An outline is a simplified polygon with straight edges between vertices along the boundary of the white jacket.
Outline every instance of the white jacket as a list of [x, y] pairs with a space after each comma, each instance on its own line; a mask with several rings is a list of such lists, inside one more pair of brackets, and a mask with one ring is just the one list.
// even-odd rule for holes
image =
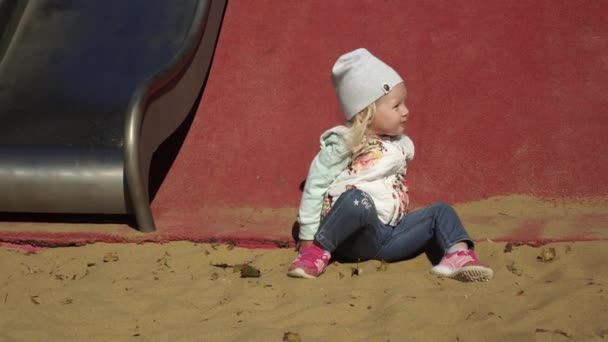
[[[300, 205], [298, 219], [300, 226], [299, 239], [304, 240], [313, 240], [316, 232], [318, 230], [325, 203], [325, 211], [329, 208], [345, 189], [349, 178], [346, 174], [350, 168], [362, 166], [357, 163], [351, 163], [351, 154], [347, 145], [348, 136], [350, 129], [345, 126], [336, 126], [323, 133], [320, 139], [321, 149], [311, 164], [304, 188]], [[381, 221], [385, 221], [381, 212], [394, 213], [399, 211], [394, 208], [399, 208], [403, 198], [393, 199], [395, 189], [391, 186], [397, 178], [391, 179], [391, 175], [395, 177], [399, 174], [405, 175], [407, 161], [412, 160], [414, 155], [414, 145], [409, 137], [404, 136], [396, 139], [389, 139], [388, 144], [396, 144], [397, 149], [391, 148], [391, 155], [381, 159], [380, 168], [374, 168], [373, 173], [377, 173], [378, 181], [384, 184], [379, 191], [370, 190], [363, 184], [372, 178], [354, 178], [355, 182], [351, 184], [370, 194], [376, 205]], [[391, 198], [390, 210], [379, 208], [378, 202], [389, 203], [379, 198], [380, 193]], [[328, 206], [329, 198], [333, 198], [333, 202]], [[373, 177], [372, 172], [366, 176]], [[394, 154], [396, 150], [401, 156]], [[385, 165], [388, 170], [383, 170]], [[358, 173], [361, 177], [364, 173]], [[378, 194], [374, 198], [374, 193]]]

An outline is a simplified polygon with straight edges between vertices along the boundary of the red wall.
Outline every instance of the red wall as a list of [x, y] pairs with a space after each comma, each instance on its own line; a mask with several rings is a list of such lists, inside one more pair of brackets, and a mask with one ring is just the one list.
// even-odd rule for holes
[[465, 202], [495, 195], [528, 194], [549, 197], [588, 197], [608, 194], [608, 18], [608, 1], [515, 1], [511, 3], [480, 0], [446, 1], [363, 1], [359, 0], [303, 1], [229, 1], [210, 77], [198, 111], [182, 150], [153, 204], [161, 224], [174, 224], [177, 216], [206, 225], [202, 207], [293, 208], [299, 204], [299, 186], [318, 147], [318, 134], [343, 120], [328, 76], [335, 59], [342, 53], [364, 46], [403, 74], [408, 88], [411, 118], [408, 130], [417, 147], [416, 157], [409, 170], [412, 198], [417, 205], [434, 201]]

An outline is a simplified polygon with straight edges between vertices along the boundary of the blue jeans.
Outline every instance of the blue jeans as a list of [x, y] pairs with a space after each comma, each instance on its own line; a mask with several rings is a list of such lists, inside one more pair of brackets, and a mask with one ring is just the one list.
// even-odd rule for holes
[[374, 203], [367, 193], [353, 189], [343, 193], [323, 219], [315, 236], [316, 243], [331, 253], [337, 259], [345, 261], [383, 260], [389, 262], [403, 260], [412, 258], [423, 252], [427, 252], [432, 262], [436, 263], [449, 247], [459, 242], [466, 242], [470, 249], [474, 247], [473, 242], [466, 232], [459, 218], [453, 208], [444, 203], [436, 203], [422, 209], [409, 213], [395, 226], [383, 224], [378, 217]]

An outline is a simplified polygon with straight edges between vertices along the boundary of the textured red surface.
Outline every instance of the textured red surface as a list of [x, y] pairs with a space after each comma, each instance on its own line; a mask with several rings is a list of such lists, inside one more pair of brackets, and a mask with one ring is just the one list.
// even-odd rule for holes
[[[178, 156], [152, 204], [159, 231], [142, 239], [157, 240], [184, 239], [197, 240], [230, 238], [241, 241], [288, 240], [301, 192], [299, 187], [318, 148], [319, 133], [343, 120], [328, 76], [332, 65], [339, 54], [364, 46], [398, 70], [406, 80], [411, 119], [408, 131], [416, 145], [416, 157], [409, 171], [411, 195], [417, 206], [440, 200], [458, 204], [498, 195], [525, 194], [550, 198], [605, 196], [608, 192], [608, 98], [605, 93], [608, 88], [608, 2], [575, 0], [567, 2], [552, 1], [502, 2], [477, 0], [451, 1], [404, 1], [400, 0], [266, 1], [240, 0], [228, 4], [210, 76], [194, 121]], [[524, 220], [503, 238], [539, 240], [549, 227]], [[115, 241], [116, 237], [100, 231], [73, 238]], [[598, 237], [596, 232], [565, 237], [583, 239]], [[15, 239], [31, 233], [10, 233]]]
[[[300, 195], [299, 184], [304, 180], [310, 160], [318, 150], [318, 136], [323, 130], [342, 121], [328, 74], [337, 56], [356, 47], [367, 47], [404, 75], [409, 92], [409, 106], [412, 113], [409, 129], [418, 151], [409, 173], [412, 196], [417, 205], [442, 200], [454, 203], [517, 193], [548, 197], [584, 197], [608, 194], [608, 136], [608, 98], [603, 94], [608, 85], [608, 24], [603, 13], [608, 13], [608, 3], [581, 1], [562, 3], [550, 1], [504, 3], [470, 0], [458, 2], [444, 1], [290, 1], [278, 2], [236, 1], [229, 4], [208, 84], [187, 140], [152, 206], [160, 226], [172, 231], [207, 231], [213, 234], [287, 235], [290, 228], [288, 219], [270, 220], [259, 225], [237, 224], [238, 210], [297, 207]], [[211, 208], [236, 208], [232, 218], [220, 217]]]

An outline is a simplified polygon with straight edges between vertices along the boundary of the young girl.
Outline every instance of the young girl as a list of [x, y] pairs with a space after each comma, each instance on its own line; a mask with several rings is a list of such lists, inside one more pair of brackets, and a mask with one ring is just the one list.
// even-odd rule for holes
[[438, 203], [410, 213], [407, 183], [405, 177], [408, 163], [414, 158], [414, 144], [403, 132], [410, 114], [405, 104], [407, 93], [402, 79], [394, 70], [365, 49], [358, 49], [339, 57], [332, 70], [332, 79], [338, 98], [347, 120], [346, 126], [336, 126], [321, 135], [321, 150], [312, 162], [304, 189], [299, 212], [299, 254], [287, 270], [290, 277], [315, 278], [323, 273], [331, 257], [345, 261], [383, 260], [389, 262], [409, 259], [437, 245], [442, 253], [442, 260], [430, 270], [434, 274], [463, 281], [487, 281], [493, 277], [493, 270], [480, 263], [473, 250], [474, 245], [454, 210], [448, 204]]

